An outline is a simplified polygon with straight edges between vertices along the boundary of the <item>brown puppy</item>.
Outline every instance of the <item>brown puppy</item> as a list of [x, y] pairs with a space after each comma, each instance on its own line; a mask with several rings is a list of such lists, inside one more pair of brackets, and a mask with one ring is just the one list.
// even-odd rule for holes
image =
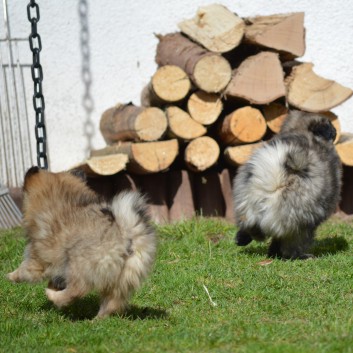
[[99, 198], [80, 178], [67, 172], [52, 173], [33, 167], [25, 175], [24, 190], [24, 226], [28, 240], [25, 252], [25, 258], [18, 269], [7, 275], [12, 282], [37, 282], [49, 278], [50, 284], [46, 290], [47, 298], [60, 308], [67, 305], [77, 298], [82, 297], [94, 289], [101, 296], [101, 304], [97, 317], [104, 317], [116, 312], [123, 312], [132, 293], [139, 287], [150, 271], [154, 261], [156, 249], [156, 237], [146, 210], [145, 199], [138, 192], [124, 192], [114, 197], [111, 203], [101, 202]]

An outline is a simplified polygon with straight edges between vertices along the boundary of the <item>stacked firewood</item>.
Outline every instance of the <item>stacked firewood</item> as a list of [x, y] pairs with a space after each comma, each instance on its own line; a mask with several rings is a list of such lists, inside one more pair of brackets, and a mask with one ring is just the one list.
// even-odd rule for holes
[[348, 99], [353, 94], [352, 90], [320, 76], [313, 71], [313, 63], [298, 61], [305, 51], [305, 39], [304, 16], [303, 12], [248, 18], [242, 18], [222, 5], [215, 4], [199, 8], [194, 18], [184, 20], [178, 24], [180, 32], [157, 36], [156, 62], [158, 67], [147, 86], [142, 89], [140, 106], [132, 104], [118, 104], [103, 112], [100, 123], [101, 132], [107, 144], [105, 148], [93, 151], [87, 163], [88, 169], [100, 175], [111, 175], [123, 170], [139, 175], [151, 174], [168, 170], [185, 169], [192, 173], [206, 171], [215, 166], [223, 168], [238, 166], [244, 163], [255, 148], [278, 132], [289, 109], [297, 109], [310, 112], [325, 112], [331, 119], [337, 130], [336, 146], [343, 163], [353, 166], [353, 138], [347, 134], [341, 134], [339, 120], [330, 110]]

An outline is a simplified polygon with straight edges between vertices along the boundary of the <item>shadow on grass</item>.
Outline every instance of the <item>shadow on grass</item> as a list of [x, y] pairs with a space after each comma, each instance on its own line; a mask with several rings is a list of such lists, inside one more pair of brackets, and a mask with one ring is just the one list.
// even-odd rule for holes
[[[97, 314], [99, 310], [100, 303], [99, 302], [99, 297], [94, 295], [89, 295], [89, 296], [79, 299], [67, 307], [60, 310], [55, 307], [50, 301], [46, 302], [41, 308], [48, 311], [56, 310], [62, 314], [66, 319], [73, 321], [79, 321], [92, 320]], [[169, 316], [165, 310], [148, 307], [139, 307], [132, 304], [124, 314], [120, 315], [120, 317], [131, 320], [165, 319]]]
[[[341, 236], [334, 237], [330, 237], [321, 239], [315, 239], [314, 243], [309, 252], [318, 257], [322, 257], [327, 255], [331, 255], [348, 250], [349, 246], [345, 238]], [[241, 253], [251, 255], [267, 256], [267, 253], [269, 244], [265, 243], [259, 244], [254, 243], [254, 245], [250, 245], [242, 249]]]

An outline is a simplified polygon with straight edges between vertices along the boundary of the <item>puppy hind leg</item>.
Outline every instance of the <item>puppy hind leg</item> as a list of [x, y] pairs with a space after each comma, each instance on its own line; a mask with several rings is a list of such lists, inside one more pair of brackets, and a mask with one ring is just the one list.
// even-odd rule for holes
[[118, 313], [121, 314], [125, 311], [127, 304], [127, 300], [118, 289], [115, 289], [111, 292], [101, 293], [101, 303], [99, 311], [96, 317], [97, 318], [103, 318], [108, 316], [114, 313]]
[[61, 308], [66, 306], [70, 304], [74, 299], [83, 297], [88, 291], [89, 290], [85, 289], [84, 285], [80, 285], [79, 282], [70, 281], [72, 282], [68, 283], [65, 289], [59, 291], [55, 289], [46, 288], [45, 291], [48, 299], [54, 303], [58, 308]]
[[237, 232], [235, 239], [235, 241], [236, 245], [241, 246], [245, 246], [249, 244], [253, 239], [252, 238], [248, 232], [248, 231], [241, 229]]

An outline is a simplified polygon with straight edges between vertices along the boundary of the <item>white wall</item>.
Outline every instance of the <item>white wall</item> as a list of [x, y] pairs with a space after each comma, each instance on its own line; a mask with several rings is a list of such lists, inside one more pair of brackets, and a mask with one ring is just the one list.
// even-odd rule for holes
[[[194, 16], [198, 6], [216, 2], [207, 0], [181, 0], [175, 1], [157, 0], [88, 0], [89, 11], [88, 15], [90, 59], [90, 70], [92, 78], [91, 93], [94, 105], [91, 117], [94, 126], [92, 148], [101, 148], [105, 145], [99, 131], [100, 113], [118, 102], [132, 101], [138, 105], [141, 90], [156, 70], [154, 59], [157, 41], [153, 33], [166, 33], [176, 31], [178, 21]], [[84, 1], [62, 0], [60, 1], [38, 1], [42, 15], [37, 28], [42, 38], [42, 62], [44, 73], [43, 85], [46, 103], [46, 113], [51, 169], [55, 171], [66, 169], [83, 160], [87, 154], [87, 141], [84, 126], [88, 116], [82, 104], [82, 98], [85, 90], [81, 75], [82, 63], [82, 55], [80, 47], [80, 29], [79, 4], [84, 5]], [[305, 11], [306, 42], [307, 48], [306, 53], [302, 60], [313, 62], [315, 72], [324, 77], [332, 79], [353, 89], [353, 1], [343, 0], [295, 0], [225, 0], [220, 2], [242, 17], [299, 11]], [[30, 25], [27, 19], [26, 10], [27, 1], [8, 0], [12, 37], [26, 37], [29, 33]], [[334, 110], [339, 116], [344, 131], [353, 132], [353, 98]], [[21, 60], [30, 63], [31, 57], [27, 42], [20, 46]], [[30, 112], [33, 116], [30, 98], [32, 91], [29, 70], [26, 79]]]

